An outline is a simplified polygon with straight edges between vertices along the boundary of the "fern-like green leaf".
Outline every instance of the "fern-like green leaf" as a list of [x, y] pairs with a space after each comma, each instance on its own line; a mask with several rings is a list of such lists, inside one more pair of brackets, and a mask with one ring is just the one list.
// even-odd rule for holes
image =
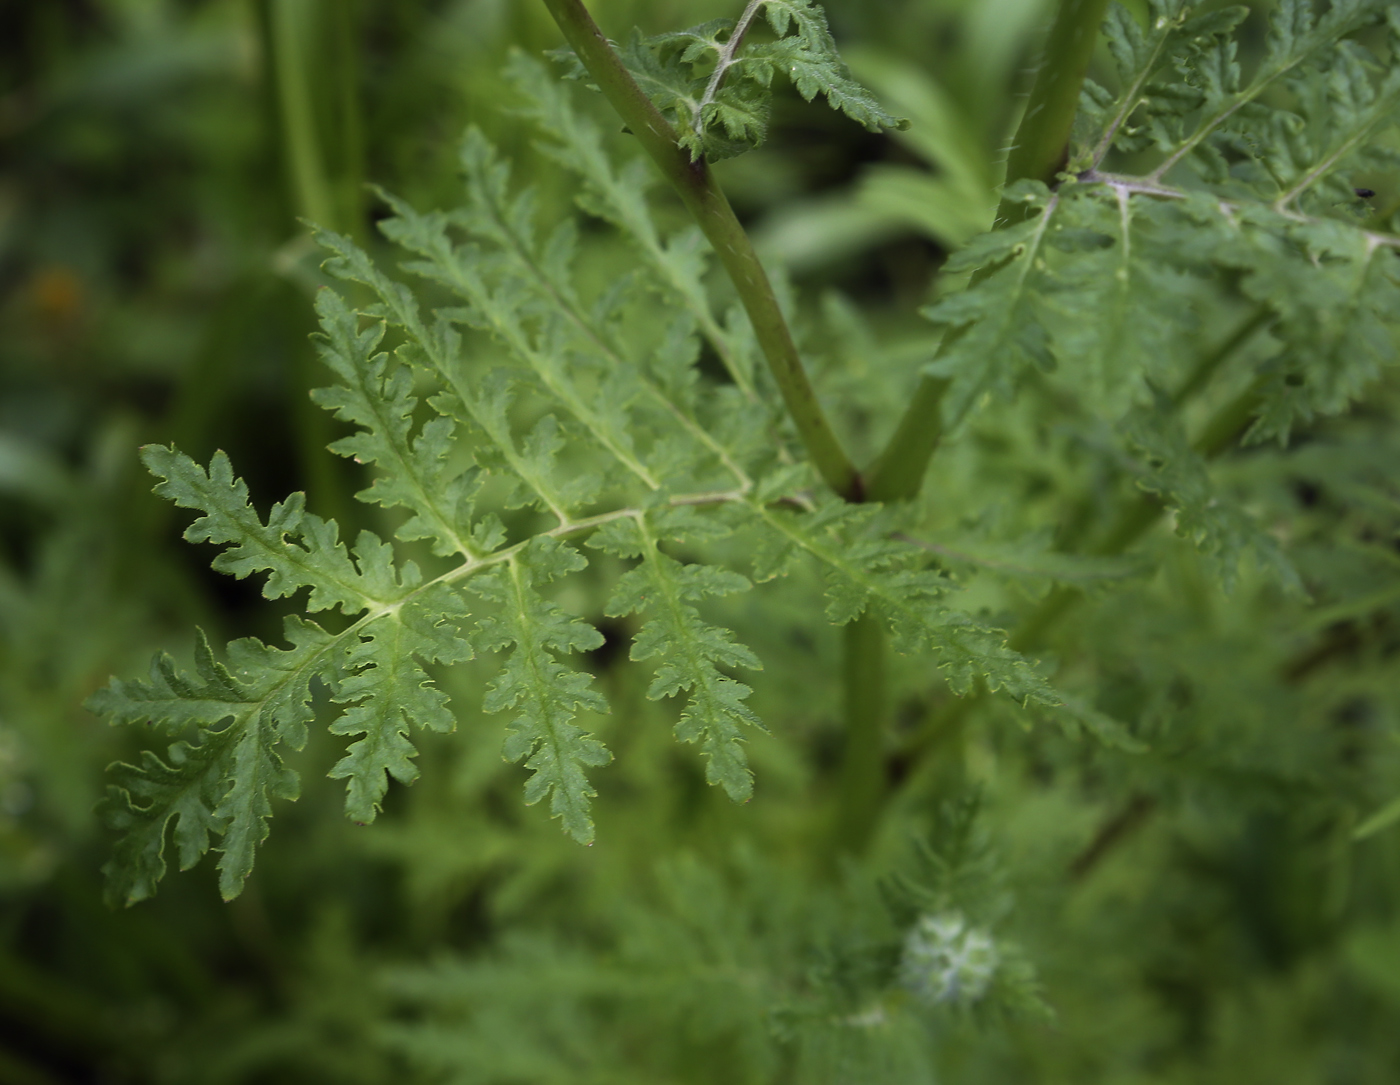
[[[409, 265], [409, 269], [448, 288], [468, 304], [459, 317], [469, 325], [498, 336], [518, 363], [533, 373], [545, 391], [564, 406], [603, 451], [649, 490], [659, 489], [659, 483], [634, 446], [627, 407], [641, 390], [625, 386], [625, 374], [600, 374], [594, 357], [571, 350], [564, 327], [549, 319], [539, 322], [538, 330], [530, 326], [530, 295], [516, 276], [495, 275], [496, 283], [488, 283], [487, 274], [495, 270], [476, 246], [455, 246], [447, 235], [447, 219], [441, 215], [420, 215], [401, 201], [386, 196], [397, 215], [380, 225], [388, 237], [425, 258]], [[555, 249], [567, 250], [567, 234], [556, 235]], [[565, 251], [550, 259], [567, 260]]]
[[[1229, 174], [1224, 151], [1239, 148], [1242, 136], [1258, 130], [1261, 117], [1260, 99], [1272, 88], [1307, 70], [1327, 69], [1343, 37], [1378, 18], [1388, 7], [1386, 0], [1338, 0], [1320, 17], [1309, 0], [1282, 0], [1271, 21], [1265, 58], [1251, 79], [1244, 81], [1237, 58], [1237, 42], [1225, 34], [1241, 16], [1238, 10], [1183, 22], [1164, 13], [1155, 17], [1153, 26], [1160, 33], [1163, 18], [1174, 39], [1165, 50], [1180, 78], [1147, 95], [1139, 116], [1154, 145], [1168, 153], [1156, 172], [1159, 177], [1188, 158], [1209, 177], [1222, 181]], [[1195, 6], [1172, 4], [1179, 9]]]
[[340, 662], [341, 673], [334, 685], [336, 702], [351, 705], [330, 729], [333, 734], [365, 736], [352, 744], [330, 773], [331, 778], [347, 778], [346, 814], [359, 824], [373, 822], [387, 789], [389, 776], [406, 785], [417, 779], [419, 771], [412, 759], [418, 754], [408, 736], [411, 725], [445, 734], [456, 726], [445, 693], [432, 685], [420, 661], [448, 664], [463, 662], [474, 657], [469, 643], [458, 631], [468, 612], [458, 592], [440, 585], [419, 593], [411, 600], [360, 628]]
[[653, 615], [638, 631], [630, 657], [636, 660], [661, 660], [647, 695], [654, 700], [689, 691], [689, 702], [675, 729], [678, 739], [699, 744], [707, 762], [707, 780], [721, 786], [735, 801], [745, 801], [752, 795], [752, 778], [742, 746], [744, 727], [762, 727], [761, 721], [745, 703], [751, 688], [728, 676], [721, 668], [761, 669], [761, 663], [751, 650], [736, 641], [728, 630], [706, 623], [691, 603], [712, 596], [722, 596], [749, 589], [748, 579], [731, 571], [704, 564], [682, 564], [659, 548], [663, 537], [693, 543], [728, 535], [728, 529], [688, 508], [673, 508], [608, 524], [589, 544], [624, 558], [641, 558], [640, 563], [620, 577], [608, 603], [607, 614], [617, 617], [645, 611]]
[[1019, 225], [984, 235], [948, 261], [949, 273], [992, 268], [974, 288], [948, 295], [923, 311], [926, 318], [949, 329], [949, 346], [937, 360], [926, 365], [926, 372], [951, 382], [942, 410], [948, 423], [958, 423], [983, 396], [993, 393], [1009, 398], [1025, 368], [1053, 369], [1055, 363], [1045, 325], [1036, 311], [1041, 302], [1040, 287], [1046, 264], [1041, 252], [1059, 197], [1050, 195], [1041, 184], [1025, 182], [1010, 195], [1040, 208], [1040, 214]]
[[265, 525], [250, 505], [247, 485], [235, 477], [226, 454], [216, 452], [207, 472], [188, 457], [171, 448], [153, 445], [142, 448], [142, 459], [151, 472], [164, 480], [154, 491], [182, 507], [197, 509], [203, 513], [183, 534], [187, 541], [230, 545], [213, 562], [214, 569], [242, 578], [258, 572], [268, 573], [262, 593], [268, 598], [287, 596], [304, 587], [311, 588], [306, 606], [311, 612], [337, 608], [350, 615], [391, 600], [402, 592], [382, 579], [366, 574], [379, 553], [380, 541], [368, 532], [362, 533], [356, 552], [367, 565], [359, 569], [339, 540], [337, 525], [305, 511], [305, 496], [297, 492], [273, 507]]
[[1005, 635], [947, 607], [944, 600], [957, 586], [944, 575], [929, 567], [917, 546], [889, 537], [879, 524], [880, 510], [828, 501], [809, 514], [755, 506], [756, 514], [768, 530], [754, 558], [755, 578], [762, 581], [781, 574], [803, 553], [819, 561], [826, 579], [827, 619], [842, 625], [873, 608], [890, 627], [901, 652], [928, 646], [940, 651], [940, 665], [955, 692], [967, 694], [978, 679], [986, 679], [992, 689], [1004, 689], [1016, 699], [1032, 698], [1056, 705], [1061, 701], [1024, 658], [1004, 646]]
[[[1007, 195], [1034, 205], [1030, 219], [976, 238], [949, 262], [950, 270], [979, 271], [969, 287], [942, 297], [925, 315], [950, 330], [928, 373], [950, 381], [942, 406], [946, 423], [961, 422], [992, 393], [1010, 397], [1037, 370], [1051, 388], [1067, 373], [1084, 415], [1125, 419], [1118, 431], [1131, 447], [1124, 452], [1177, 466], [1185, 474], [1168, 481], [1149, 471], [1141, 483], [1181, 510], [1177, 524], [1214, 556], [1228, 579], [1241, 552], [1252, 549], [1290, 585], [1296, 583], [1276, 547], [1213, 482], [1181, 430], [1177, 400], [1153, 388], [1199, 388], [1217, 363], [1201, 340], [1201, 282], [1227, 274], [1258, 308], [1249, 329], [1272, 326], [1285, 351], [1256, 346], [1251, 440], [1286, 439], [1293, 427], [1342, 411], [1400, 359], [1393, 328], [1400, 317], [1400, 239], [1363, 223], [1349, 184], [1348, 171], [1371, 162], [1378, 134], [1396, 122], [1400, 76], [1351, 34], [1384, 19], [1390, 52], [1400, 40], [1400, 17], [1391, 5], [1364, 0], [1336, 3], [1320, 15], [1309, 4], [1283, 3], [1272, 20], [1266, 55], [1251, 74], [1240, 72], [1233, 33], [1244, 14], [1239, 8], [1201, 12], [1184, 0], [1153, 0], [1145, 29], [1122, 7], [1111, 12], [1106, 31], [1124, 90], [1116, 97], [1091, 85], [1069, 177], [1052, 193], [1026, 182]], [[1116, 152], [1136, 153], [1149, 169], [1138, 175], [1112, 173], [1104, 161]], [[1294, 97], [1288, 106], [1273, 92], [1286, 86]]]
[[430, 539], [437, 555], [472, 554], [470, 517], [473, 497], [480, 484], [476, 473], [452, 469], [449, 459], [454, 437], [452, 420], [437, 416], [426, 423], [415, 438], [411, 431], [418, 400], [412, 393], [412, 371], [376, 350], [383, 337], [383, 323], [377, 322], [361, 332], [358, 316], [336, 292], [326, 288], [317, 293], [316, 306], [323, 330], [319, 344], [321, 357], [341, 382], [313, 393], [317, 403], [335, 413], [337, 418], [363, 428], [333, 444], [331, 449], [358, 462], [377, 465], [381, 472], [361, 498], [388, 507], [405, 507], [414, 515], [397, 530], [403, 540]]
[[[574, 366], [590, 372], [598, 391], [584, 413], [594, 415], [590, 427], [606, 433], [606, 441], [631, 453], [626, 421], [636, 430], [658, 429], [665, 435], [648, 450], [647, 467], [661, 479], [702, 490], [716, 481], [708, 472], [696, 473], [708, 454], [720, 463], [732, 482], [748, 485], [740, 447], [752, 443], [752, 433], [742, 434], [743, 421], [761, 422], [751, 411], [741, 411], [738, 425], [720, 426], [702, 398], [695, 368], [694, 323], [683, 318], [672, 323], [671, 334], [660, 346], [637, 354], [618, 333], [619, 313], [645, 289], [638, 276], [626, 277], [590, 307], [576, 292], [573, 259], [578, 227], [567, 219], [545, 238], [538, 237], [534, 194], [531, 188], [513, 196], [509, 187], [509, 169], [483, 135], [473, 127], [463, 141], [461, 161], [467, 184], [467, 203], [449, 218], [490, 250], [475, 254], [479, 260], [494, 261], [494, 270], [512, 281], [518, 306], [541, 323], [552, 341], [569, 343]], [[705, 415], [718, 434], [700, 420]]]
[[333, 275], [368, 286], [381, 301], [372, 313], [403, 329], [409, 339], [398, 352], [407, 365], [443, 383], [445, 389], [429, 400], [435, 411], [485, 438], [485, 446], [475, 455], [481, 467], [503, 473], [515, 487], [508, 506], [533, 505], [554, 514], [562, 524], [570, 519], [570, 510], [592, 499], [596, 481], [584, 474], [561, 472], [555, 459], [563, 443], [556, 420], [550, 414], [541, 419], [523, 442], [516, 438], [510, 417], [513, 377], [507, 372], [490, 373], [484, 381], [470, 368], [459, 332], [440, 314], [431, 325], [422, 320], [416, 300], [408, 288], [385, 275], [350, 239], [325, 231], [319, 237], [333, 255], [326, 266]]
[[1078, 379], [1095, 411], [1117, 417], [1145, 396], [1147, 381], [1167, 388], [1182, 383], [1198, 353], [1198, 319], [1191, 304], [1201, 271], [1179, 247], [1180, 208], [1159, 202], [1133, 199], [1125, 192], [1093, 186], [1076, 186], [1062, 194], [1047, 235], [1052, 271], [1037, 280], [1045, 285], [1038, 312], [1050, 334], [1051, 349], [1059, 366]]
[[883, 108], [869, 91], [853, 80], [845, 64], [840, 60], [823, 8], [812, 0], [764, 0], [763, 11], [778, 40], [771, 44], [758, 46], [740, 57], [743, 74], [766, 86], [774, 75], [782, 74], [789, 77], [800, 94], [809, 102], [819, 94], [826, 98], [830, 106], [871, 131], [908, 128], [908, 121], [895, 117]]
[[122, 724], [150, 723], [182, 738], [168, 746], [164, 758], [148, 750], [137, 765], [116, 765], [103, 813], [108, 826], [122, 834], [106, 870], [110, 899], [127, 905], [151, 896], [164, 872], [166, 835], [171, 823], [180, 869], [189, 869], [209, 850], [212, 835], [221, 837], [220, 890], [226, 900], [238, 895], [252, 867], [256, 848], [266, 837], [271, 798], [296, 799], [299, 789], [297, 775], [283, 764], [276, 746], [303, 747], [312, 715], [310, 681], [326, 672], [335, 640], [314, 624], [289, 617], [286, 634], [293, 647], [284, 651], [247, 638], [228, 645], [228, 666], [218, 663], [202, 634], [196, 645], [196, 675], [183, 674], [166, 655], [156, 657], [148, 680], [113, 681], [88, 701], [91, 710]]
[[1035, 585], [1055, 583], [1088, 587], [1117, 582], [1145, 573], [1149, 566], [1138, 556], [1094, 556], [1066, 553], [1053, 549], [1052, 531], [1044, 529], [1005, 542], [989, 539], [983, 533], [943, 532], [933, 536], [906, 540], [933, 554], [950, 570], [984, 571], [1011, 581]]
[[890, 535], [881, 510], [843, 504], [833, 500], [807, 514], [751, 505], [767, 531], [754, 556], [755, 578], [762, 581], [784, 573], [801, 554], [818, 560], [826, 580], [827, 618], [842, 625], [869, 611], [876, 613], [892, 632], [896, 649], [908, 653], [929, 647], [938, 653], [939, 667], [953, 692], [969, 695], [979, 684], [1063, 721], [1071, 729], [1083, 726], [1105, 743], [1133, 751], [1143, 748], [1118, 721], [1059, 692], [1028, 659], [1007, 645], [1007, 634], [944, 602], [957, 587], [945, 574], [929, 568], [918, 545]]
[[[578, 177], [582, 210], [613, 225], [640, 256], [640, 269], [593, 290], [579, 279], [575, 220], [542, 227], [531, 189], [513, 190], [507, 166], [478, 131], [462, 145], [467, 200], [459, 210], [423, 213], [392, 197], [383, 230], [443, 306], [433, 310], [347, 238], [322, 231], [330, 275], [365, 288], [319, 292], [320, 350], [335, 380], [315, 398], [355, 431], [332, 447], [375, 473], [360, 499], [401, 513], [396, 539], [433, 552], [430, 580], [369, 531], [347, 543], [295, 493], [261, 517], [221, 452], [205, 467], [159, 445], [143, 451], [163, 495], [199, 514], [185, 538], [220, 546], [215, 568], [239, 577], [262, 574], [268, 598], [301, 597], [306, 611], [341, 610], [339, 633], [291, 618], [284, 648], [235, 640], [222, 663], [201, 639], [192, 676], [161, 656], [144, 682], [114, 682], [90, 703], [115, 723], [155, 725], [166, 748], [117, 769], [105, 817], [123, 834], [109, 872], [116, 899], [148, 897], [164, 870], [167, 835], [184, 867], [218, 847], [222, 892], [234, 896], [247, 877], [275, 800], [297, 794], [281, 750], [305, 744], [314, 677], [336, 706], [329, 730], [350, 740], [330, 774], [346, 781], [348, 816], [373, 821], [391, 783], [417, 777], [414, 730], [451, 731], [454, 713], [429, 670], [500, 650], [506, 655], [484, 707], [511, 713], [504, 754], [527, 767], [526, 801], [545, 799], [573, 838], [592, 840], [589, 770], [610, 760], [583, 717], [608, 706], [571, 657], [602, 644], [599, 632], [549, 597], [547, 584], [583, 569], [582, 538], [628, 564], [609, 594], [608, 613], [641, 618], [631, 656], [656, 664], [650, 697], [687, 696], [676, 734], [701, 746], [709, 779], [740, 800], [752, 792], [743, 736], [758, 723], [735, 671], [759, 666], [754, 653], [704, 616], [704, 600], [750, 587], [728, 562], [682, 562], [680, 553], [740, 524], [758, 540], [753, 579], [766, 581], [800, 559], [821, 568], [830, 622], [877, 615], [903, 652], [931, 650], [956, 694], [989, 689], [1130, 749], [1135, 740], [1089, 701], [1061, 690], [982, 613], [1020, 598], [989, 579], [962, 600], [954, 596], [979, 570], [1027, 585], [1087, 586], [1133, 576], [1143, 555], [1076, 557], [1051, 548], [1077, 532], [1018, 515], [1007, 532], [952, 530], [937, 517], [813, 497], [810, 467], [771, 442], [782, 415], [743, 308], [711, 297], [708, 253], [698, 230], [661, 231], [648, 206], [650, 166], [611, 160], [601, 131], [534, 62], [515, 56], [509, 74], [549, 154]], [[924, 374], [946, 381], [942, 421], [980, 440], [978, 411], [1031, 385], [1049, 422], [1015, 435], [1019, 456], [1067, 446], [1103, 473], [1102, 495], [1133, 483], [1157, 496], [1228, 583], [1246, 551], [1296, 589], [1289, 557], [1211, 462], [1236, 431], [1279, 441], [1343, 411], [1399, 361], [1400, 244], [1351, 188], [1354, 174], [1392, 164], [1384, 145], [1400, 106], [1400, 12], [1381, 0], [1338, 0], [1320, 13], [1296, 0], [1277, 5], [1262, 59], [1249, 70], [1235, 50], [1241, 11], [1153, 0], [1146, 25], [1116, 7], [1106, 28], [1122, 91], [1087, 86], [1066, 175], [1009, 189], [1026, 218], [973, 239], [945, 268], [955, 283], [925, 314], [946, 332]], [[894, 123], [841, 68], [822, 10], [809, 0], [756, 0], [739, 18], [630, 42], [620, 52], [694, 156], [723, 157], [762, 140], [772, 82], [779, 73], [875, 130]], [[700, 370], [703, 342], [728, 375], [712, 382]], [[1198, 435], [1194, 429], [1242, 388], [1236, 404]], [[520, 512], [503, 520], [474, 506], [485, 499]], [[1059, 481], [1035, 475], [1025, 492], [1056, 492]], [[950, 451], [950, 472], [967, 471], [971, 452]]]
[[518, 708], [518, 716], [510, 723], [504, 751], [507, 761], [524, 761], [531, 774], [525, 787], [526, 803], [533, 804], [549, 796], [552, 815], [560, 818], [567, 833], [584, 844], [594, 837], [589, 801], [595, 794], [583, 770], [607, 764], [612, 759], [605, 746], [573, 721], [580, 710], [603, 713], [609, 710], [605, 698], [591, 687], [591, 675], [565, 667], [555, 656], [598, 648], [604, 640], [593, 626], [570, 616], [538, 593], [537, 586], [585, 567], [587, 561], [572, 546], [541, 535], [502, 566], [474, 579], [471, 590], [497, 606], [498, 612], [483, 619], [475, 639], [482, 651], [512, 649], [498, 678], [489, 689], [483, 706], [489, 713]]
[[349, 779], [348, 814], [356, 820], [371, 821], [385, 787], [385, 774], [411, 780], [413, 749], [404, 736], [409, 724], [442, 730], [452, 727], [441, 693], [431, 689], [417, 659], [451, 663], [471, 657], [456, 627], [467, 614], [459, 597], [446, 584], [423, 585], [412, 563], [396, 566], [390, 546], [363, 531], [351, 557], [338, 541], [336, 526], [304, 512], [300, 493], [275, 506], [265, 525], [249, 504], [247, 486], [233, 475], [226, 457], [217, 453], [208, 472], [175, 450], [152, 446], [142, 451], [149, 466], [165, 479], [156, 490], [204, 513], [186, 532], [187, 539], [228, 544], [213, 566], [237, 576], [267, 572], [264, 594], [275, 599], [309, 586], [306, 609], [369, 613], [334, 637], [314, 624], [291, 616], [287, 622], [288, 651], [248, 639], [229, 644], [227, 665], [219, 663], [202, 637], [197, 646], [195, 679], [180, 673], [166, 656], [157, 657], [148, 682], [114, 682], [90, 699], [90, 708], [119, 723], [151, 722], [179, 737], [163, 758], [148, 752], [139, 766], [121, 766], [107, 808], [107, 822], [124, 834], [108, 871], [112, 896], [129, 904], [150, 895], [163, 872], [165, 832], [172, 821], [182, 869], [208, 850], [210, 833], [221, 836], [220, 890], [229, 899], [240, 892], [265, 834], [273, 798], [296, 798], [296, 775], [284, 766], [275, 747], [305, 745], [312, 677], [326, 682], [336, 700], [353, 706], [332, 730], [342, 734], [364, 734], [332, 773]]
[[1394, 329], [1400, 322], [1400, 261], [1396, 251], [1349, 225], [1329, 220], [1301, 223], [1285, 221], [1271, 209], [1251, 209], [1242, 219], [1267, 228], [1250, 231], [1241, 245], [1222, 250], [1223, 262], [1233, 262], [1246, 273], [1242, 288], [1277, 315], [1281, 339], [1289, 345], [1261, 372], [1261, 408], [1247, 439], [1285, 441], [1295, 425], [1342, 412], [1388, 368], [1400, 361]]

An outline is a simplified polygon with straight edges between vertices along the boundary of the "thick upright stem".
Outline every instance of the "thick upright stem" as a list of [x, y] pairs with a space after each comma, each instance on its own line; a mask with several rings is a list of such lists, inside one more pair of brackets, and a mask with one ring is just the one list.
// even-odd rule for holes
[[334, 49], [334, 80], [337, 102], [337, 125], [340, 143], [338, 188], [341, 223], [339, 227], [364, 245], [366, 221], [364, 206], [366, 197], [364, 132], [360, 88], [360, 55], [359, 44], [362, 27], [361, 0], [336, 0], [327, 10], [332, 22]]
[[[1051, 185], [1064, 163], [1080, 91], [1108, 0], [1061, 0], [1049, 34], [1043, 59], [1008, 159], [1005, 185], [1033, 177]], [[949, 383], [941, 377], [925, 376], [920, 382], [889, 444], [866, 473], [867, 491], [873, 499], [886, 501], [912, 498], [917, 494], [942, 435], [941, 401]], [[1003, 199], [997, 214], [998, 222], [1012, 222], [1024, 217], [1026, 204]], [[961, 336], [954, 330], [945, 341], [945, 347]]]
[[[1006, 185], [1027, 177], [1051, 184], [1067, 162], [1071, 131], [1081, 90], [1107, 7], [1107, 0], [1061, 0], [1047, 39], [1044, 56], [1008, 157]], [[1003, 200], [997, 215], [999, 221], [1015, 221], [1026, 214], [1026, 203]]]
[[885, 636], [879, 618], [868, 612], [843, 627], [843, 713], [845, 736], [833, 839], [838, 852], [857, 854], [864, 848], [877, 819], [886, 792], [884, 746], [888, 702]]
[[866, 472], [868, 494], [871, 500], [884, 502], [910, 499], [917, 495], [931, 459], [943, 435], [941, 402], [950, 382], [942, 378], [926, 376], [920, 380], [893, 436], [882, 453]]
[[861, 478], [838, 441], [810, 383], [771, 284], [751, 242], [704, 158], [694, 162], [679, 145], [673, 128], [637, 84], [579, 0], [543, 0], [568, 41], [604, 95], [680, 197], [710, 243], [737, 290], [775, 380], [808, 453], [825, 482], [846, 500], [860, 500], [865, 494]]
[[299, 215], [323, 226], [338, 226], [315, 119], [309, 73], [306, 62], [316, 12], [310, 0], [272, 0], [271, 9], [272, 50], [284, 145], [291, 189]]
[[[263, 10], [272, 84], [275, 90], [290, 200], [296, 215], [320, 226], [341, 230], [346, 228], [323, 144], [315, 93], [318, 66], [312, 62], [320, 42], [322, 8], [317, 0], [267, 0]], [[331, 419], [303, 395], [297, 409], [298, 458], [321, 511], [348, 528], [354, 521], [354, 505], [339, 460], [326, 450], [332, 438]], [[309, 390], [319, 384], [324, 373], [313, 351], [305, 348], [296, 354], [300, 382]], [[343, 48], [353, 48], [353, 41], [347, 38], [340, 43]]]

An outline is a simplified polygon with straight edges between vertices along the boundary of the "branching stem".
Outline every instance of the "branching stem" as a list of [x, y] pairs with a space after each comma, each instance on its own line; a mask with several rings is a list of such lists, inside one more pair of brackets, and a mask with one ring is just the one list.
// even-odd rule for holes
[[[1093, 170], [1080, 174], [1077, 181], [1084, 184], [1103, 184], [1121, 193], [1146, 195], [1166, 199], [1185, 199], [1193, 195], [1190, 191], [1162, 183], [1155, 174], [1148, 177], [1134, 177]], [[1377, 231], [1357, 230], [1371, 248], [1384, 247], [1400, 250], [1400, 236]], [[1288, 209], [1284, 206], [1293, 196], [1278, 200], [1272, 209], [1287, 220], [1303, 224], [1311, 224], [1334, 221], [1307, 215]], [[1221, 199], [1218, 205], [1223, 214], [1231, 216], [1242, 209], [1241, 205]]]
[[734, 285], [800, 437], [823, 480], [837, 493], [848, 500], [859, 500], [865, 495], [862, 480], [837, 438], [812, 387], [768, 276], [706, 160], [692, 161], [679, 144], [674, 129], [637, 84], [580, 0], [543, 0], [565, 36], [602, 92], [678, 194], [710, 243]]
[[[1025, 178], [1035, 178], [1051, 185], [1065, 162], [1078, 97], [1108, 0], [1061, 0], [1047, 40], [1044, 58], [1013, 143], [1007, 165], [1006, 186]], [[921, 379], [888, 445], [867, 472], [867, 490], [872, 500], [908, 500], [917, 494], [944, 431], [940, 405], [950, 383], [942, 377], [927, 375]], [[1016, 221], [1025, 215], [1025, 203], [1003, 199], [997, 213], [998, 222]], [[954, 330], [944, 339], [944, 350], [961, 335]]]

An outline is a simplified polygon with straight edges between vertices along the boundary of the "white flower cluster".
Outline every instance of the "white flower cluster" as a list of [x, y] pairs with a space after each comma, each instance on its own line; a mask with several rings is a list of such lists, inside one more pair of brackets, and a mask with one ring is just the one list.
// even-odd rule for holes
[[970, 927], [959, 911], [922, 916], [907, 934], [900, 964], [901, 984], [922, 1000], [930, 1003], [975, 1002], [985, 994], [999, 963], [999, 953], [991, 934], [984, 929]]

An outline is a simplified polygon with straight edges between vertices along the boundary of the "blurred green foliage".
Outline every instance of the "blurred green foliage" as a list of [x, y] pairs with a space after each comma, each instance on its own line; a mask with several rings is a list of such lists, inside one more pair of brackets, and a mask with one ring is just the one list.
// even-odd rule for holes
[[[199, 460], [226, 449], [261, 504], [305, 488], [313, 507], [349, 526], [374, 520], [349, 499], [364, 484], [352, 467], [324, 450], [341, 433], [308, 399], [323, 379], [307, 336], [321, 279], [300, 215], [377, 246], [372, 180], [422, 208], [458, 201], [457, 138], [468, 122], [486, 131], [548, 210], [568, 205], [573, 184], [505, 110], [501, 72], [511, 45], [536, 53], [559, 44], [543, 6], [526, 0], [2, 0], [0, 22], [0, 1082], [838, 1081], [874, 1035], [896, 1080], [957, 1082], [1389, 1082], [1400, 1076], [1400, 836], [1393, 828], [1352, 840], [1398, 782], [1396, 388], [1392, 374], [1346, 427], [1290, 461], [1291, 484], [1265, 489], [1266, 508], [1297, 533], [1289, 540], [1309, 584], [1325, 585], [1310, 628], [1281, 635], [1263, 616], [1275, 598], [1258, 582], [1222, 598], [1199, 565], [1183, 557], [1159, 580], [1103, 595], [1073, 625], [1099, 664], [1104, 698], [1161, 727], [1163, 755], [1149, 764], [1087, 750], [992, 710], [931, 733], [943, 693], [896, 660], [903, 743], [932, 743], [939, 753], [868, 867], [813, 871], [801, 855], [818, 830], [839, 741], [836, 637], [806, 626], [801, 586], [778, 586], [750, 621], [773, 628], [759, 712], [795, 742], [755, 741], [750, 753], [768, 793], [741, 809], [705, 789], [702, 770], [672, 747], [667, 712], [599, 651], [618, 763], [599, 787], [600, 842], [585, 852], [518, 803], [519, 771], [500, 762], [499, 722], [468, 718], [472, 744], [425, 736], [421, 779], [369, 830], [346, 824], [339, 785], [306, 772], [307, 789], [278, 827], [241, 899], [221, 905], [209, 866], [169, 880], [160, 897], [136, 909], [110, 912], [100, 903], [107, 842], [91, 812], [114, 757], [132, 757], [140, 737], [105, 729], [79, 706], [111, 673], [136, 673], [153, 650], [189, 657], [188, 634], [279, 636], [277, 608], [260, 605], [255, 588], [207, 572], [207, 556], [178, 541], [180, 518], [152, 495], [134, 448], [149, 441], [173, 442]], [[911, 315], [936, 287], [943, 256], [991, 222], [1002, 152], [1046, 5], [1040, 0], [831, 0], [831, 23], [855, 74], [913, 125], [875, 136], [793, 95], [778, 99], [769, 143], [721, 167], [725, 184], [767, 258], [787, 268], [814, 320], [845, 331], [816, 365], [832, 395], [851, 390], [845, 423], [863, 459], [883, 434], [873, 431], [904, 393], [897, 382], [870, 383], [874, 371], [908, 372], [925, 356], [933, 333]], [[863, 1019], [861, 996], [915, 912], [980, 916], [1031, 962], [1008, 1003], [1027, 1010], [1010, 1021], [946, 1013], [925, 1037]], [[600, 0], [590, 5], [601, 25], [655, 33], [736, 12], [720, 0]], [[973, 437], [997, 447], [1032, 497], [1051, 482], [1027, 436], [1039, 423]], [[618, 243], [604, 232], [585, 236], [585, 257], [602, 278], [619, 264]], [[1173, 730], [1174, 711], [1196, 697], [1226, 730]], [[441, 674], [461, 704], [479, 704], [485, 677], [466, 668]], [[1283, 478], [1266, 453], [1229, 469], [1242, 480]], [[1165, 597], [1185, 604], [1174, 626], [1135, 619]], [[1256, 5], [1242, 40], [1256, 52], [1268, 4]], [[976, 825], [942, 798], [982, 794]], [[945, 469], [976, 485], [975, 461], [955, 454]], [[334, 756], [323, 732], [303, 757], [308, 764]], [[1176, 689], [1181, 703], [1143, 703], [1142, 690]], [[1400, 194], [1377, 178], [1382, 213]], [[1319, 491], [1309, 473], [1347, 481]]]

